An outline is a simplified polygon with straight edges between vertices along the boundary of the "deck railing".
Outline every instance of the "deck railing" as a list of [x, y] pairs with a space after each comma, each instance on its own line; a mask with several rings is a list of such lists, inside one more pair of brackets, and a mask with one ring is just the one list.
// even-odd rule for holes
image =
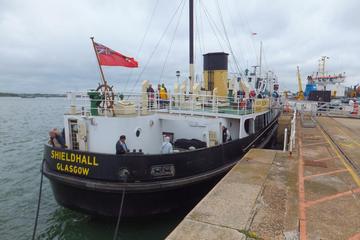
[[266, 111], [272, 107], [279, 107], [278, 99], [268, 98], [260, 99], [236, 97], [228, 97], [208, 95], [190, 94], [168, 94], [166, 98], [161, 98], [155, 93], [151, 94], [145, 93], [132, 93], [116, 94], [112, 95], [112, 93], [100, 94], [96, 92], [86, 93], [76, 92], [72, 92], [67, 94], [71, 104], [66, 113], [75, 114], [80, 114], [90, 116], [106, 116], [110, 117], [128, 115], [145, 115], [157, 112], [162, 113], [172, 113], [196, 115], [214, 115], [216, 116], [221, 114], [240, 115]]

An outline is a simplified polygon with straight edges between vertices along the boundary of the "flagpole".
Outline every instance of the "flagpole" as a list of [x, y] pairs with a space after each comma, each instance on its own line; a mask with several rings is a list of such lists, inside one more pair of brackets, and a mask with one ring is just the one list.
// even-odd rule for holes
[[101, 75], [102, 80], [104, 85], [105, 85], [105, 89], [106, 89], [107, 83], [104, 76], [103, 70], [101, 66], [100, 61], [98, 54], [98, 53], [95, 46], [94, 37], [90, 37], [90, 38], [92, 42], [93, 46], [96, 56], [97, 60]]
[[[96, 56], [98, 62], [99, 70], [100, 68], [101, 77], [103, 82], [104, 88], [105, 100], [104, 98], [105, 104], [104, 103], [105, 111], [105, 117], [107, 113], [106, 111], [107, 107], [108, 95], [108, 85], [106, 80], [105, 79], [102, 67], [101, 68], [100, 60], [98, 54], [98, 53], [95, 46], [94, 37], [90, 37], [90, 38], [92, 42], [93, 46]], [[111, 104], [111, 109], [114, 117], [114, 114], [115, 116], [114, 110]]]

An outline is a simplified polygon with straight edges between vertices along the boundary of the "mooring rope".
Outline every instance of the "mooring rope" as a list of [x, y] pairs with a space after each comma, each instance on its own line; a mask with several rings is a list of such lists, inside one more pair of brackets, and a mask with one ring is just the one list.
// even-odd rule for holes
[[41, 173], [40, 184], [38, 198], [37, 209], [36, 213], [35, 222], [33, 230], [32, 239], [33, 240], [35, 239], [37, 227], [39, 215], [40, 207], [42, 192], [43, 176], [43, 172], [44, 158], [41, 163]]
[[[126, 192], [125, 187], [125, 185], [122, 192], [122, 196], [119, 211], [116, 226], [113, 238], [113, 240], [117, 240], [119, 227], [120, 226], [120, 222], [122, 214], [124, 201]], [[129, 173], [127, 170], [122, 172], [121, 176], [125, 184], [127, 181], [127, 177]]]

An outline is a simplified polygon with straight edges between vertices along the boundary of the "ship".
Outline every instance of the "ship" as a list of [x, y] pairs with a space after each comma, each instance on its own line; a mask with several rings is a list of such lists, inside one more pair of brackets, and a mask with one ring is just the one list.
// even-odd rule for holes
[[[81, 93], [75, 92], [69, 93], [70, 105], [64, 115], [64, 129], [63, 136], [67, 147], [58, 147], [45, 143], [42, 170], [44, 175], [49, 179], [54, 196], [58, 204], [66, 208], [96, 216], [117, 217], [122, 204], [122, 217], [134, 218], [165, 213], [194, 206], [242, 157], [252, 147], [264, 147], [269, 144], [277, 129], [280, 111], [277, 91], [279, 86], [276, 76], [270, 72], [260, 73], [256, 66], [252, 72], [247, 70], [239, 76], [230, 78], [228, 72], [228, 52], [211, 52], [203, 55], [203, 83], [194, 83], [193, 14], [193, 1], [189, 0], [189, 6], [189, 66], [189, 79], [179, 84], [175, 83], [173, 91], [168, 91], [167, 102], [162, 102], [157, 96], [154, 102], [149, 102], [148, 81], [143, 81], [139, 93], [126, 93], [116, 92], [103, 78], [101, 84], [96, 89]], [[121, 134], [126, 136], [126, 146], [131, 151], [117, 155], [115, 146]], [[164, 138], [169, 138], [174, 150], [168, 153], [160, 153]]]
[[346, 77], [346, 72], [335, 74], [330, 74], [325, 70], [326, 60], [330, 58], [326, 56], [322, 56], [319, 61], [318, 71], [307, 77], [307, 82], [304, 95], [309, 100], [326, 102], [330, 102], [331, 99], [338, 98], [343, 98], [347, 96], [346, 92], [346, 88], [344, 84]]

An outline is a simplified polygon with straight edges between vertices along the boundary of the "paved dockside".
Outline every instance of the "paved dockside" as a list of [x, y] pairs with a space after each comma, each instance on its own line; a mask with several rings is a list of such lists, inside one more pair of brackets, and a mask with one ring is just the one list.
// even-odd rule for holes
[[194, 239], [341, 239], [360, 239], [360, 180], [358, 171], [356, 167], [360, 160], [360, 120], [322, 117], [317, 117], [312, 127], [298, 118], [297, 125], [297, 133], [296, 150], [291, 157], [287, 154], [280, 151], [260, 149], [252, 149], [243, 158], [185, 218], [167, 238], [171, 240]]
[[314, 128], [302, 128], [300, 123], [300, 128], [298, 133], [299, 153], [299, 195], [300, 227], [300, 239], [360, 239], [360, 179], [355, 165], [359, 163], [360, 153], [355, 146], [358, 142], [360, 136], [355, 132], [359, 131], [360, 123], [360, 119], [353, 119], [322, 117], [316, 118], [317, 123]]
[[[251, 224], [259, 224], [256, 215], [259, 210], [260, 205], [264, 204], [263, 194], [267, 194], [264, 190], [265, 185], [272, 184], [267, 179], [273, 177], [268, 175], [272, 167], [278, 167], [274, 163], [274, 159], [278, 156], [283, 154], [273, 150], [269, 150], [251, 149], [244, 157], [215, 187], [186, 217], [174, 231], [169, 235], [167, 239], [175, 240], [182, 239], [246, 239], [245, 235], [254, 234], [248, 231]], [[276, 206], [281, 210], [285, 206]], [[281, 192], [277, 197], [283, 198]], [[265, 211], [260, 213], [266, 215]], [[279, 171], [283, 168], [279, 166]]]

